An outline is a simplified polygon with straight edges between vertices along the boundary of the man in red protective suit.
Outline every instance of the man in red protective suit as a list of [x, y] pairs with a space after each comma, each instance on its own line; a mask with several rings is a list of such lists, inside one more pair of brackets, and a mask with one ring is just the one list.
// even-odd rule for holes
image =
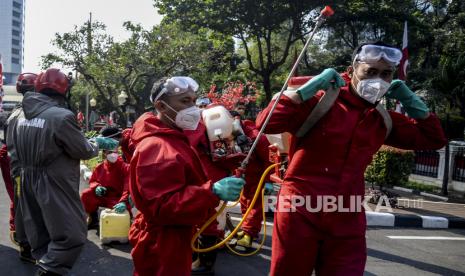
[[[210, 156], [209, 147], [209, 142], [206, 133], [206, 127], [201, 121], [195, 130], [184, 130], [183, 132], [187, 137], [191, 146], [195, 149], [199, 157], [203, 169], [207, 177], [211, 182], [215, 182], [230, 175], [234, 168], [234, 164], [226, 164], [223, 162], [213, 162]], [[193, 259], [191, 275], [214, 275], [214, 266], [217, 254], [217, 250], [213, 250], [205, 253], [194, 254]], [[209, 248], [218, 242], [224, 234], [224, 231], [218, 228], [219, 226], [218, 220], [214, 220], [205, 230], [199, 238], [198, 242], [200, 248]], [[215, 209], [210, 209], [208, 213], [207, 219], [211, 217], [216, 211]], [[199, 101], [196, 101], [197, 107]]]
[[[102, 152], [102, 156], [104, 161], [95, 168], [89, 181], [89, 187], [82, 192], [81, 199], [85, 210], [88, 215], [88, 223], [90, 229], [98, 225], [98, 221], [97, 212], [99, 207], [112, 208], [118, 213], [122, 213], [127, 210], [130, 210], [129, 200], [129, 191], [128, 187], [129, 177], [129, 166], [119, 155], [116, 149], [104, 149]], [[104, 135], [104, 137], [109, 137], [108, 135]]]
[[[261, 136], [254, 153], [251, 158], [246, 168], [245, 176], [246, 184], [240, 197], [241, 211], [242, 215], [244, 215], [250, 206], [262, 175], [266, 168], [270, 165], [268, 148], [270, 144], [265, 136]], [[242, 231], [238, 232], [238, 238], [237, 245], [238, 245], [248, 248], [252, 246], [252, 239], [257, 238], [260, 232], [263, 218], [262, 197], [260, 196], [255, 203], [246, 219], [244, 221], [241, 227]], [[243, 120], [241, 123], [245, 135], [253, 141], [257, 138], [259, 132], [254, 122], [247, 120]], [[265, 183], [269, 178], [267, 177]], [[264, 185], [262, 188], [266, 188]]]
[[[184, 131], [190, 143], [196, 150], [209, 180], [214, 182], [233, 173], [240, 165], [240, 160], [235, 158], [235, 161], [224, 160], [212, 161], [209, 142], [205, 125], [201, 122], [198, 128], [193, 131], [188, 130]], [[269, 144], [266, 138], [262, 136], [257, 146], [257, 150], [253, 155], [246, 169], [245, 176], [246, 184], [240, 197], [242, 216], [246, 211], [249, 207], [258, 185], [261, 175], [269, 164], [268, 157], [268, 148]], [[238, 244], [245, 247], [251, 247], [253, 237], [258, 237], [261, 228], [262, 218], [262, 206], [260, 197], [255, 204], [242, 226], [242, 230], [238, 234], [239, 239]], [[216, 258], [217, 250], [199, 254], [198, 261], [193, 264], [192, 275], [202, 275], [213, 274], [213, 268]], [[203, 233], [200, 237], [199, 241], [200, 247], [207, 248], [215, 244], [224, 233], [218, 230], [218, 222], [214, 221]], [[251, 121], [245, 120], [240, 122], [244, 133], [251, 144], [257, 136], [258, 131], [255, 127], [255, 123]], [[238, 112], [230, 111], [234, 117], [239, 116]], [[212, 209], [210, 216], [215, 212]]]
[[121, 137], [120, 142], [121, 150], [123, 154], [123, 159], [126, 163], [130, 163], [134, 149], [130, 147], [130, 137], [132, 132], [132, 128], [125, 128], [121, 133]]
[[[279, 196], [273, 231], [271, 275], [310, 275], [314, 269], [317, 275], [363, 275], [366, 258], [366, 243], [365, 239], [366, 219], [364, 210], [344, 212], [328, 212], [323, 209], [314, 209], [318, 198], [325, 196], [337, 196], [343, 200], [343, 206], [347, 207], [351, 197], [358, 196], [364, 198], [364, 172], [374, 155], [383, 143], [405, 149], [438, 149], [444, 146], [446, 141], [438, 119], [414, 93], [401, 81], [392, 79], [402, 54], [400, 50], [379, 42], [360, 45], [354, 53], [352, 66], [341, 76], [333, 69], [327, 69], [307, 82], [295, 92], [288, 91], [280, 100], [264, 132], [272, 134], [288, 132], [294, 135], [291, 140], [290, 161]], [[295, 136], [323, 94], [331, 85], [341, 89], [335, 102], [326, 114], [300, 139]], [[392, 123], [392, 130], [386, 139], [387, 129], [383, 117], [375, 107], [383, 95], [399, 100], [406, 109], [409, 117], [393, 112], [389, 112]], [[280, 206], [293, 204], [291, 199], [296, 196], [305, 196], [305, 200], [310, 200], [312, 211], [304, 206], [296, 207], [294, 212], [280, 211]], [[257, 125], [261, 127], [274, 101], [257, 117]]]
[[195, 92], [199, 86], [191, 77], [171, 77], [155, 83], [152, 90], [151, 98], [158, 115], [150, 112], [143, 114], [134, 125], [130, 141], [135, 150], [130, 163], [130, 192], [135, 205], [139, 212], [131, 228], [129, 237], [133, 248], [131, 252], [135, 267], [134, 275], [190, 275], [192, 259], [190, 242], [196, 228], [207, 219], [208, 211], [216, 207], [219, 199], [230, 201], [238, 198], [245, 181], [241, 178], [227, 177], [213, 183], [207, 179], [197, 155], [182, 130], [196, 130], [200, 119], [200, 111], [195, 105]]

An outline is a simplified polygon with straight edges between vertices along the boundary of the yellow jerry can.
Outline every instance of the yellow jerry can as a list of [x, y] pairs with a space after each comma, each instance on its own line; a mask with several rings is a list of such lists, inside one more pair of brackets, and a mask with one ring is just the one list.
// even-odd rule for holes
[[100, 214], [100, 229], [99, 234], [101, 243], [104, 244], [109, 243], [113, 241], [117, 241], [123, 243], [128, 243], [128, 236], [130, 225], [130, 216], [127, 210], [126, 212], [120, 214], [116, 213], [113, 209], [104, 209]]

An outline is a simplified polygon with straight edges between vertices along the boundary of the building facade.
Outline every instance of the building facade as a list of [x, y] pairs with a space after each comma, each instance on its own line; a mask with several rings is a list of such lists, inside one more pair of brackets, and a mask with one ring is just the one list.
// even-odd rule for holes
[[4, 84], [13, 84], [16, 80], [18, 75], [22, 72], [24, 61], [24, 40], [25, 18], [25, 0], [0, 0], [0, 54], [2, 57], [3, 64]]

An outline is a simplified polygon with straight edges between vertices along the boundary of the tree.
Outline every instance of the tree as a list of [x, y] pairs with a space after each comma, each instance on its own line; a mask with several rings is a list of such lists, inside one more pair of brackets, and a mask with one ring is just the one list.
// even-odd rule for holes
[[457, 58], [447, 58], [440, 67], [440, 71], [432, 80], [432, 85], [431, 85], [435, 92], [433, 96], [438, 102], [445, 101], [448, 103], [448, 111], [452, 109], [456, 109], [462, 118], [465, 118], [465, 54], [461, 53]]
[[[55, 63], [76, 70], [78, 77], [78, 84], [81, 80], [86, 83], [80, 85], [81, 96], [86, 93], [84, 87], [94, 92], [101, 111], [108, 113], [113, 110], [117, 110], [121, 118], [125, 117], [117, 102], [117, 97], [121, 90], [127, 91], [129, 103], [134, 106], [137, 114], [141, 114], [150, 104], [148, 99], [152, 85], [159, 78], [170, 75], [191, 75], [206, 87], [210, 82], [216, 71], [227, 71], [230, 67], [229, 58], [233, 55], [234, 47], [234, 42], [210, 31], [199, 32], [194, 34], [182, 31], [177, 24], [163, 22], [149, 30], [144, 30], [141, 26], [127, 22], [123, 25], [131, 34], [130, 38], [122, 42], [114, 42], [112, 38], [105, 34], [105, 25], [96, 21], [89, 27], [86, 23], [70, 32], [62, 34], [56, 34], [53, 44], [57, 47], [58, 52], [49, 54], [43, 57], [42, 67], [47, 67]], [[89, 32], [93, 35], [89, 41]]]
[[[205, 1], [197, 0], [155, 0], [155, 6], [159, 9], [159, 13], [166, 15], [167, 19], [182, 24], [184, 28], [195, 31], [204, 28], [208, 28], [225, 35], [234, 36], [241, 44], [244, 49], [248, 68], [261, 78], [265, 94], [268, 102], [271, 98], [271, 78], [273, 73], [286, 62], [292, 45], [302, 37], [314, 24], [312, 20], [317, 14], [311, 12], [325, 1], [276, 0], [271, 1], [241, 0], [224, 1], [220, 0]], [[272, 41], [275, 36], [281, 36], [285, 34], [283, 45], [273, 45]], [[250, 46], [256, 46], [258, 53], [252, 53]]]

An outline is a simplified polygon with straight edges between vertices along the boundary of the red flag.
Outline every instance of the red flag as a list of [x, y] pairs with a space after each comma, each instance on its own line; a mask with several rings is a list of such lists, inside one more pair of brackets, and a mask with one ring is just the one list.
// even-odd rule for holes
[[399, 79], [404, 80], [408, 79], [407, 78], [408, 57], [408, 38], [407, 21], [405, 21], [404, 28], [403, 38], [402, 51], [403, 55], [401, 61], [400, 60], [399, 70], [398, 75], [399, 73]]

